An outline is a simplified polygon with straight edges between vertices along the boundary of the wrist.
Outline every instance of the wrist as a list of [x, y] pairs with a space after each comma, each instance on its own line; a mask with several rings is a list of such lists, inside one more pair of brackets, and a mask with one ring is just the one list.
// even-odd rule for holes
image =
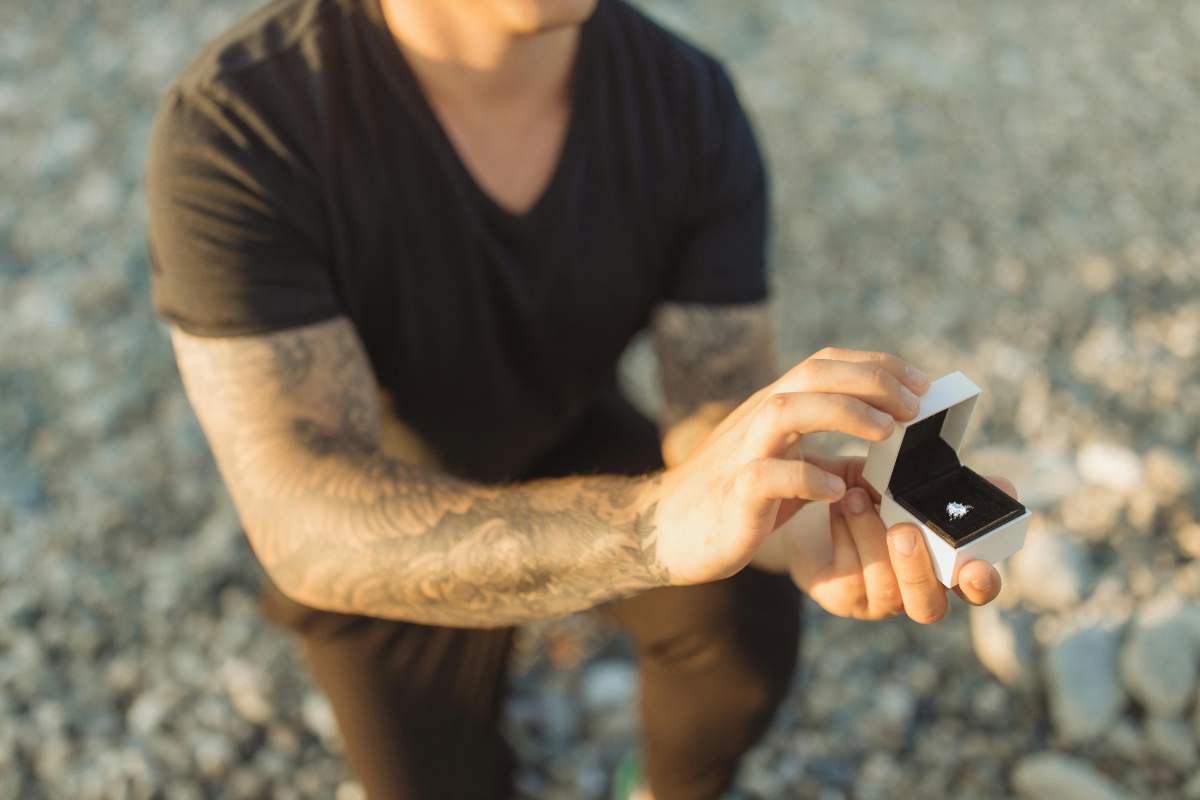
[[663, 561], [660, 543], [660, 505], [666, 469], [650, 474], [641, 479], [637, 491], [630, 523], [630, 533], [633, 543], [633, 549], [643, 569], [649, 588], [673, 585], [671, 571]]

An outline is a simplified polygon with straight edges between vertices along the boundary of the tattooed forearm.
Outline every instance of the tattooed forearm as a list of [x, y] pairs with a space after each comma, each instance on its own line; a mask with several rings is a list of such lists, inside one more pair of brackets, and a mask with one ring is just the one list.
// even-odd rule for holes
[[381, 449], [381, 415], [373, 377], [350, 322], [342, 319], [266, 336], [205, 340], [174, 331], [173, 339], [184, 382], [258, 556], [278, 586], [298, 600], [319, 607], [434, 624], [485, 627], [558, 616], [670, 582], [656, 557], [655, 501], [658, 477], [597, 476], [546, 480], [497, 487], [471, 484]]
[[776, 354], [768, 307], [764, 303], [715, 306], [699, 304], [665, 304], [656, 311], [653, 324], [656, 351], [659, 359], [665, 406], [662, 423], [665, 429], [680, 422], [706, 404], [719, 403], [734, 406], [777, 377]]

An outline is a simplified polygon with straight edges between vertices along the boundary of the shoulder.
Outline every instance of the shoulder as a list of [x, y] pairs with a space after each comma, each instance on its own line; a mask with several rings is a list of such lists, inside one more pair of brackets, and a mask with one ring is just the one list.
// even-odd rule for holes
[[272, 0], [202, 46], [176, 77], [170, 89], [181, 92], [201, 91], [232, 84], [249, 75], [278, 68], [281, 62], [293, 62], [305, 58], [306, 45], [320, 36], [323, 28], [344, 11], [344, 0]]
[[347, 4], [354, 0], [272, 0], [203, 46], [177, 75], [160, 98], [150, 148], [151, 163], [164, 152], [187, 153], [187, 147], [201, 144], [230, 152], [269, 153], [296, 164], [305, 161], [304, 154], [323, 136], [319, 116], [312, 111], [320, 106], [320, 73], [326, 41], [338, 38], [329, 34], [348, 17]]
[[597, 13], [610, 49], [619, 57], [627, 58], [638, 67], [642, 78], [662, 82], [663, 86], [677, 96], [693, 101], [729, 101], [732, 90], [732, 82], [724, 66], [713, 54], [623, 0], [601, 0]]

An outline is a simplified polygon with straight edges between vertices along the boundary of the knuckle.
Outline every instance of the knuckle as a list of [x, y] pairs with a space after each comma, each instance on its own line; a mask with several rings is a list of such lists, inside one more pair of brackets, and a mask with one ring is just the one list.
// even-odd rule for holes
[[927, 589], [931, 586], [931, 582], [928, 576], [921, 574], [916, 574], [902, 573], [897, 575], [897, 580], [898, 586], [902, 589], [906, 589], [912, 592], [919, 592]]
[[743, 490], [749, 490], [762, 484], [766, 476], [766, 463], [760, 459], [756, 459], [746, 463], [739, 472], [738, 480]]
[[825, 346], [812, 355], [809, 359], [829, 359], [833, 358], [837, 351], [833, 346]]
[[787, 407], [789, 403], [789, 397], [784, 393], [775, 393], [770, 395], [766, 403], [770, 407], [771, 411], [777, 414], [781, 414]]
[[873, 386], [886, 392], [892, 389], [894, 379], [890, 372], [882, 366], [876, 365], [871, 368], [870, 380]]
[[944, 617], [945, 609], [925, 608], [910, 613], [910, 618], [917, 623], [925, 625], [932, 624], [938, 622]]
[[903, 607], [903, 603], [897, 586], [891, 583], [877, 587], [875, 594], [875, 598], [877, 605], [886, 611], [891, 612]]

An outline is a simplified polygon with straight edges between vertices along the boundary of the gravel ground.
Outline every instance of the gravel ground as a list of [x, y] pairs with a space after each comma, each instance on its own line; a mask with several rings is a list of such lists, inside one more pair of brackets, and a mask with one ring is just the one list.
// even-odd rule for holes
[[[945, 2], [654, 0], [649, 9], [729, 61], [773, 165], [775, 282], [781, 345], [795, 361], [827, 343], [895, 350], [936, 373], [962, 368], [986, 389], [969, 463], [1013, 477], [1039, 515], [1023, 555], [1008, 562], [1005, 595], [981, 612], [957, 604], [938, 626], [835, 620], [812, 607], [796, 691], [746, 765], [739, 788], [747, 797], [1200, 797], [1195, 690], [1200, 644], [1200, 452], [1200, 19], [1200, 6], [1180, 0]], [[252, 5], [230, 0], [122, 0], [94, 5], [0, 3], [0, 644], [0, 798], [361, 797], [340, 761], [337, 731], [286, 638], [259, 619], [254, 601], [258, 571], [181, 390], [163, 331], [148, 309], [140, 173], [155, 98], [186, 57]], [[634, 680], [623, 641], [585, 615], [529, 629], [520, 639], [509, 726], [521, 756], [525, 797], [603, 797], [610, 766], [637, 733], [630, 703]], [[648, 408], [656, 403], [645, 344], [628, 354], [628, 381]]]

